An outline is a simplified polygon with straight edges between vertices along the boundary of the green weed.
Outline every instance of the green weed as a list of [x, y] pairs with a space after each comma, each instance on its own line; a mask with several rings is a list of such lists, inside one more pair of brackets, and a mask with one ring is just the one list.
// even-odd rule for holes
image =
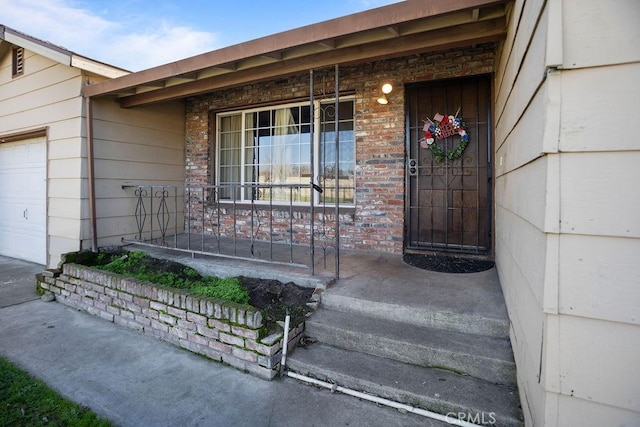
[[80, 406], [62, 397], [48, 387], [41, 381], [33, 378], [7, 360], [0, 358], [0, 426], [54, 426], [105, 427], [113, 425], [108, 421], [100, 418], [88, 409]]
[[110, 263], [95, 266], [95, 268], [131, 277], [144, 281], [179, 289], [187, 290], [196, 295], [206, 296], [247, 305], [249, 298], [248, 292], [241, 284], [240, 280], [236, 278], [228, 278], [222, 279], [215, 277], [203, 277], [194, 268], [184, 267], [179, 273], [168, 271], [155, 271], [150, 266], [154, 260], [141, 251], [133, 251], [120, 256], [112, 256]]

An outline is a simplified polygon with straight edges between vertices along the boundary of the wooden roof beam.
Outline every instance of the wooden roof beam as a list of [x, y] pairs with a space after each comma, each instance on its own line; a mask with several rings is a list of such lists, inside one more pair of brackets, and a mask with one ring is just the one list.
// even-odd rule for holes
[[389, 26], [391, 27], [387, 27], [387, 31], [395, 37], [399, 37], [401, 34], [398, 26]]

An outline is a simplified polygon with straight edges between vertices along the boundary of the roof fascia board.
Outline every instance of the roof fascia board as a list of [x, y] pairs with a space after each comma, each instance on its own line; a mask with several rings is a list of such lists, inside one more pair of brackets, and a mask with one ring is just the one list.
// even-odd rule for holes
[[71, 52], [55, 46], [45, 43], [21, 33], [15, 32], [6, 26], [4, 29], [4, 40], [14, 45], [19, 46], [64, 65], [70, 66], [72, 54]]
[[112, 67], [101, 62], [92, 60], [88, 58], [76, 55], [72, 55], [71, 62], [71, 66], [102, 76], [109, 78], [118, 78], [130, 74], [129, 72], [115, 67]]
[[334, 38], [378, 28], [385, 28], [404, 22], [471, 9], [502, 3], [506, 0], [454, 0], [442, 1], [406, 0], [405, 1], [374, 9], [298, 28], [242, 43], [138, 72], [116, 79], [84, 87], [83, 92], [85, 96], [94, 96], [116, 92], [124, 89], [154, 81], [161, 80], [210, 67], [234, 62], [254, 56], [267, 55], [271, 53], [304, 44], [315, 43]]

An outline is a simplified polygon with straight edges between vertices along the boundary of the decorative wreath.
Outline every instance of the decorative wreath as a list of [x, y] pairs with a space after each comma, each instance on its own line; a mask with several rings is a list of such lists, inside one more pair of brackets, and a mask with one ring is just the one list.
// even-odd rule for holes
[[[458, 117], [459, 109], [455, 116], [451, 115], [442, 115], [438, 113], [434, 116], [433, 120], [427, 119], [424, 126], [424, 136], [420, 141], [421, 147], [430, 149], [433, 154], [434, 160], [438, 163], [443, 161], [445, 157], [450, 160], [454, 160], [460, 158], [468, 144], [469, 140], [469, 136], [466, 129], [466, 124], [462, 119]], [[461, 137], [457, 145], [454, 150], [443, 150], [435, 141], [450, 137], [457, 134]]]

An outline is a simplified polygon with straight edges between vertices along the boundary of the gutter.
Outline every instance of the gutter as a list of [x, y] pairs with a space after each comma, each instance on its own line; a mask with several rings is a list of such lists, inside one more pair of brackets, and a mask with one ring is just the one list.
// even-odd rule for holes
[[86, 115], [86, 139], [87, 161], [88, 188], [89, 206], [89, 213], [91, 236], [91, 248], [92, 252], [97, 252], [98, 245], [97, 240], [96, 204], [95, 191], [95, 180], [93, 140], [92, 111], [92, 101], [90, 97], [85, 97]]

